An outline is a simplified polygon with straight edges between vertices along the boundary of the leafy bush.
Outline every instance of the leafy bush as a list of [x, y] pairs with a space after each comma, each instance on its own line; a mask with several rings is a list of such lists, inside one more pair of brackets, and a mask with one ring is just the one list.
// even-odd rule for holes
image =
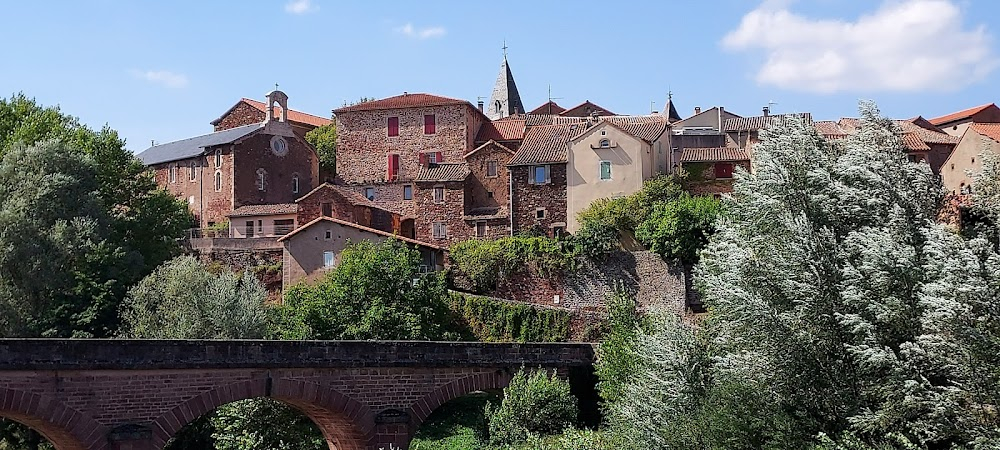
[[449, 255], [454, 270], [468, 278], [477, 292], [485, 292], [495, 289], [498, 283], [521, 270], [529, 270], [541, 276], [563, 273], [575, 269], [577, 248], [568, 241], [545, 237], [531, 236], [511, 236], [493, 240], [472, 239], [456, 243], [451, 247]]
[[380, 243], [362, 241], [349, 245], [341, 254], [341, 262], [316, 284], [292, 286], [285, 294], [285, 304], [272, 314], [273, 323], [284, 323], [291, 328], [276, 331], [276, 337], [285, 338], [332, 339], [449, 339], [457, 336], [449, 328], [448, 292], [444, 275], [440, 273], [422, 275], [419, 271], [421, 261], [419, 252], [396, 239], [389, 239]]
[[715, 221], [722, 209], [720, 201], [710, 197], [699, 196], [693, 197], [685, 193], [673, 201], [657, 203], [649, 217], [643, 221], [636, 231], [636, 238], [646, 246], [668, 260], [678, 260], [686, 264], [697, 263], [698, 253], [708, 242], [708, 238], [715, 229]]
[[568, 340], [570, 332], [569, 327], [570, 316], [567, 311], [561, 310], [536, 308], [526, 304], [509, 302], [489, 298], [453, 293], [451, 297], [451, 307], [462, 323], [471, 333], [471, 337], [478, 341], [489, 342], [564, 342]]
[[329, 448], [322, 433], [311, 419], [289, 405], [267, 398], [256, 398], [231, 403], [219, 409], [211, 417], [210, 421], [215, 430], [212, 435], [216, 450], [324, 450]]
[[510, 384], [504, 391], [504, 396], [498, 408], [488, 406], [486, 415], [489, 421], [489, 443], [494, 446], [513, 445], [524, 441], [533, 436], [558, 434], [571, 427], [576, 420], [578, 412], [577, 400], [572, 396], [568, 382], [557, 377], [554, 372], [550, 375], [544, 371], [538, 370], [529, 375], [522, 370], [513, 377]]
[[577, 218], [581, 227], [574, 236], [574, 240], [580, 248], [582, 253], [592, 258], [597, 258], [619, 248], [620, 235], [633, 233], [647, 218], [652, 213], [655, 204], [673, 200], [679, 197], [683, 191], [679, 178], [675, 176], [659, 176], [645, 181], [642, 189], [626, 197], [598, 199], [586, 208], [578, 213]]

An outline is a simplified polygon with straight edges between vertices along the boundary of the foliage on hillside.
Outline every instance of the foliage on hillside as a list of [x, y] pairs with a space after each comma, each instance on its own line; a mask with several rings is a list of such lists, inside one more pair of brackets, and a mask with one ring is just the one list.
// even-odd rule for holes
[[469, 280], [477, 292], [489, 292], [500, 283], [519, 271], [526, 270], [541, 276], [561, 275], [576, 269], [577, 248], [569, 241], [541, 236], [511, 236], [498, 239], [471, 239], [454, 244], [448, 254], [454, 270]]
[[722, 210], [722, 203], [712, 197], [698, 196], [693, 197], [685, 193], [674, 200], [656, 203], [652, 211], [636, 230], [636, 238], [651, 250], [659, 254], [667, 261], [678, 261], [684, 264], [693, 264], [697, 262], [699, 252], [708, 243], [709, 237], [715, 230], [715, 222]]
[[559, 434], [576, 424], [578, 412], [577, 400], [571, 393], [568, 381], [558, 378], [553, 372], [551, 375], [540, 369], [529, 374], [522, 370], [515, 374], [508, 387], [504, 389], [504, 395], [498, 407], [487, 405], [486, 414], [489, 423], [488, 430], [488, 441], [493, 448], [515, 445], [526, 442], [529, 438]]
[[569, 311], [538, 308], [529, 305], [464, 294], [452, 293], [450, 299], [450, 306], [459, 321], [459, 328], [465, 330], [473, 340], [487, 342], [564, 342], [570, 339], [569, 323], [570, 317]]

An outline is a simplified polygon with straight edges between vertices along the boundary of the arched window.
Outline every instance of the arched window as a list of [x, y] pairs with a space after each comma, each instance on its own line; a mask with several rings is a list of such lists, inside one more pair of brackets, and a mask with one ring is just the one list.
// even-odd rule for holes
[[189, 165], [189, 181], [194, 181], [196, 180], [196, 176], [197, 162], [194, 160], [192, 160]]
[[220, 168], [222, 164], [222, 149], [216, 149], [214, 153], [215, 161], [215, 166], [216, 168]]
[[606, 139], [601, 139], [599, 142], [599, 147], [604, 148], [609, 148], [610, 146], [610, 140]]
[[496, 100], [495, 103], [496, 112], [498, 112], [498, 113], [502, 112], [503, 106], [502, 108], [502, 103], [500, 100]]
[[300, 179], [298, 174], [293, 174], [292, 181], [292, 192], [295, 193], [299, 193], [300, 187]]
[[266, 169], [260, 168], [256, 171], [257, 175], [257, 187], [259, 191], [266, 191], [266, 174], [267, 176]]
[[221, 191], [222, 187], [222, 183], [221, 172], [216, 170], [214, 178], [215, 190], [217, 191]]

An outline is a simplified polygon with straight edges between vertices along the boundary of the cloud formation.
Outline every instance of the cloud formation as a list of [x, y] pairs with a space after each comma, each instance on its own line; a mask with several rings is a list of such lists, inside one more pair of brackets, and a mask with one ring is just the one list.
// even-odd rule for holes
[[441, 37], [447, 33], [444, 27], [437, 27], [415, 28], [410, 22], [400, 27], [395, 28], [396, 32], [408, 37], [421, 40], [425, 39]]
[[314, 5], [311, 0], [292, 0], [285, 4], [285, 11], [288, 13], [301, 15], [317, 10], [318, 6]]
[[140, 71], [133, 71], [133, 75], [140, 79], [153, 83], [161, 85], [165, 87], [178, 89], [186, 87], [188, 84], [188, 79], [186, 75], [163, 70], [155, 71]]
[[735, 51], [762, 50], [768, 57], [756, 74], [756, 80], [760, 83], [789, 89], [822, 93], [889, 91], [954, 90], [982, 79], [998, 66], [999, 61], [991, 47], [991, 37], [983, 25], [964, 30], [961, 9], [950, 0], [907, 0], [886, 2], [878, 9], [853, 21], [830, 19], [814, 19], [788, 11], [788, 1], [766, 1], [757, 8], [743, 16], [740, 26], [726, 35], [722, 41], [723, 48]]

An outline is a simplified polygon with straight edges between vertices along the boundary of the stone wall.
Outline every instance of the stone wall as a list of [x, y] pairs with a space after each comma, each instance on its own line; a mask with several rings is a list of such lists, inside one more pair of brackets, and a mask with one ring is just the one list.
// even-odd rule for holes
[[[560, 227], [565, 228], [567, 221], [567, 169], [566, 164], [550, 164], [550, 183], [542, 185], [528, 184], [532, 166], [516, 166], [510, 168], [513, 188], [511, 201], [512, 207], [512, 232], [516, 234], [537, 227], [543, 231], [549, 236], [553, 236], [553, 227]], [[545, 208], [544, 219], [536, 219], [538, 208]]]
[[[465, 190], [463, 182], [451, 181], [449, 182], [420, 182], [415, 184], [414, 196], [416, 209], [420, 212], [414, 223], [415, 229], [415, 239], [437, 245], [446, 247], [453, 243], [468, 239], [474, 236], [474, 229], [470, 232], [470, 228], [463, 219], [465, 200]], [[433, 237], [433, 225], [436, 221], [446, 223], [447, 237], [443, 239]], [[434, 201], [434, 187], [444, 187], [444, 200], [441, 204]]]
[[[296, 199], [306, 194], [318, 185], [318, 158], [312, 148], [299, 138], [287, 137], [288, 151], [284, 156], [278, 156], [271, 151], [270, 144], [272, 136], [264, 133], [259, 133], [234, 146], [235, 157], [234, 204], [235, 208], [244, 205], [294, 203]], [[258, 170], [265, 170], [265, 190], [258, 189]], [[293, 189], [293, 179], [296, 175], [299, 179], [299, 188], [296, 193]]]
[[221, 131], [255, 123], [260, 123], [264, 121], [266, 116], [265, 112], [253, 107], [242, 101], [241, 101], [215, 124], [215, 131]]
[[[216, 167], [214, 151], [209, 151], [207, 155], [150, 166], [158, 185], [188, 204], [190, 211], [196, 216], [201, 227], [205, 227], [212, 223], [220, 223], [228, 221], [228, 215], [233, 209], [232, 197], [233, 191], [232, 179], [233, 171], [233, 163], [232, 146], [217, 147], [221, 152], [220, 165]], [[221, 190], [215, 190], [215, 177], [217, 171], [221, 176]], [[175, 180], [171, 182], [169, 176], [171, 166], [177, 166]], [[193, 181], [190, 175], [191, 163], [195, 163], [195, 176]]]
[[[507, 164], [514, 155], [494, 143], [478, 150], [466, 160], [471, 171], [471, 175], [466, 182], [466, 204], [468, 212], [486, 208], [495, 208], [501, 213], [505, 213], [509, 208], [509, 185], [510, 179]], [[497, 173], [494, 177], [487, 176], [487, 167], [490, 162], [496, 163]]]

